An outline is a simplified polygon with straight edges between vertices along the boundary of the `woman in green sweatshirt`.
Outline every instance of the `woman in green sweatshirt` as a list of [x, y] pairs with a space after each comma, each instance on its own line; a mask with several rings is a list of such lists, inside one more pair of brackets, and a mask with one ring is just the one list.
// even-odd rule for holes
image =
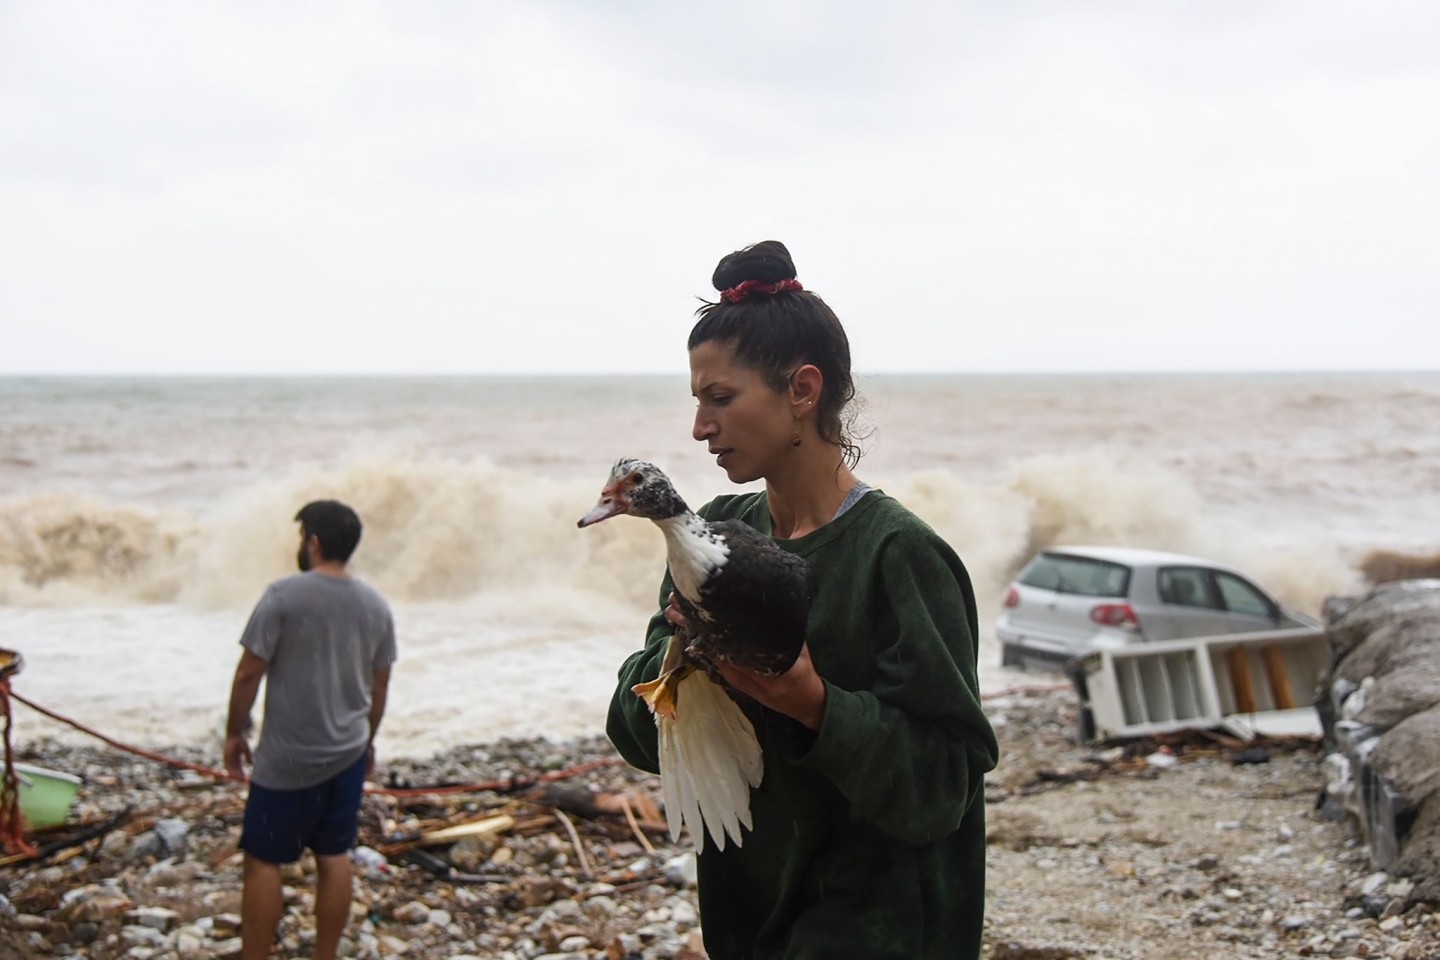
[[[764, 751], [764, 779], [751, 795], [752, 828], [743, 845], [718, 850], [701, 835], [699, 900], [706, 950], [714, 960], [857, 958], [978, 958], [985, 896], [983, 775], [998, 762], [997, 742], [980, 706], [976, 668], [977, 618], [973, 591], [962, 561], [936, 533], [892, 498], [858, 480], [852, 471], [860, 452], [845, 431], [854, 394], [847, 337], [837, 317], [818, 296], [801, 288], [787, 248], [769, 240], [722, 258], [713, 279], [721, 301], [703, 307], [689, 340], [692, 391], [699, 403], [693, 432], [735, 484], [764, 479], [764, 492], [718, 498], [698, 511], [708, 519], [741, 519], [811, 562], [818, 583], [800, 656], [789, 672], [770, 678], [724, 662], [716, 665], [745, 707]], [[677, 611], [664, 609], [672, 588], [667, 576], [643, 649], [625, 661], [610, 709], [607, 732], [621, 754], [635, 766], [658, 772], [656, 722], [631, 686], [656, 678]]]

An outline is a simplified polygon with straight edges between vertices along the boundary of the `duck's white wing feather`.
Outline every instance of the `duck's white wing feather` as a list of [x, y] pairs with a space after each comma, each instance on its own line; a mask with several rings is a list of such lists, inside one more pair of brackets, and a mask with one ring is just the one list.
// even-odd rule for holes
[[750, 722], [724, 689], [699, 670], [686, 675], [676, 691], [676, 718], [656, 716], [662, 793], [672, 840], [677, 840], [683, 823], [698, 842], [702, 828], [708, 832], [717, 849], [723, 850], [729, 837], [738, 846], [743, 844], [742, 827], [751, 828], [749, 791], [760, 784], [763, 774], [763, 754]]

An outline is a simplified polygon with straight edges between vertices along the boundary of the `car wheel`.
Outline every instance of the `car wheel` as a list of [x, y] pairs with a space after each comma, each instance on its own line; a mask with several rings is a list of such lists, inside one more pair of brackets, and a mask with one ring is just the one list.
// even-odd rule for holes
[[1019, 648], [1009, 644], [1002, 644], [1001, 651], [1001, 667], [1018, 667], [1023, 665], [1023, 655]]

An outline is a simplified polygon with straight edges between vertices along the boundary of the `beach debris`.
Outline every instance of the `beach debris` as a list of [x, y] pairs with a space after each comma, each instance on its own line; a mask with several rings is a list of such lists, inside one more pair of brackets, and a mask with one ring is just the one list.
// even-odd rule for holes
[[1082, 704], [1076, 732], [1081, 741], [1110, 740], [1187, 729], [1220, 729], [1244, 740], [1267, 735], [1322, 735], [1322, 722], [1316, 707], [1317, 690], [1330, 662], [1327, 637], [1323, 629], [1309, 626], [1241, 634], [1224, 634], [1100, 648], [1076, 659], [1067, 672]]
[[[1343, 848], [1322, 837], [1344, 832], [1337, 825], [1304, 817], [1315, 795], [1298, 772], [1321, 773], [1316, 743], [1302, 739], [1263, 741], [1273, 754], [1270, 765], [1233, 765], [1228, 758], [1253, 742], [1213, 732], [1184, 731], [1093, 749], [1073, 743], [1074, 698], [1065, 691], [1014, 694], [1006, 704], [1008, 762], [987, 778], [986, 793], [1009, 796], [990, 821], [997, 879], [1008, 883], [1019, 861], [1037, 864], [1036, 887], [997, 901], [990, 918], [994, 944], [1013, 942], [1031, 949], [1051, 946], [1056, 923], [1068, 924], [1067, 944], [1097, 956], [1150, 956], [1106, 941], [1129, 927], [1113, 919], [1157, 914], [1189, 924], [1196, 945], [1210, 944], [1211, 956], [1231, 956], [1234, 943], [1264, 956], [1357, 956], [1422, 958], [1440, 935], [1440, 913], [1406, 906], [1414, 881], [1368, 868], [1360, 846]], [[369, 795], [363, 806], [360, 843], [352, 855], [359, 872], [342, 954], [356, 960], [571, 957], [586, 960], [703, 960], [693, 847], [669, 842], [653, 776], [622, 765], [584, 766], [614, 754], [599, 737], [566, 742], [514, 741], [459, 747], [431, 758], [395, 760], [385, 768], [406, 784], [502, 781], [525, 786], [472, 793]], [[26, 745], [27, 757], [85, 775], [87, 787], [76, 801], [77, 822], [109, 828], [52, 855], [0, 868], [0, 960], [68, 955], [96, 960], [179, 960], [239, 956], [241, 857], [235, 852], [244, 806], [244, 788], [223, 782], [201, 790], [183, 785], [183, 774], [117, 754], [42, 741]], [[1129, 803], [1133, 790], [1196, 782], [1194, 774], [1233, 781], [1245, 819], [1222, 831], [1214, 819], [1176, 819], [1167, 808]], [[279, 941], [287, 956], [308, 956], [313, 943], [313, 863], [308, 858], [285, 870], [286, 900]], [[187, 824], [184, 847], [175, 857], [127, 857], [135, 841], [165, 819]], [[384, 844], [503, 816], [515, 821], [510, 828], [382, 855]], [[1032, 814], [1027, 804], [1056, 806], [1107, 793], [1113, 798], [1094, 815], [1097, 840], [1078, 822]], [[1277, 792], [1294, 800], [1293, 814], [1264, 821], [1252, 812], [1254, 800]], [[541, 791], [538, 774], [578, 768], [588, 772], [562, 781], [575, 791]], [[1109, 892], [1099, 925], [1087, 919], [1097, 909], [1076, 898], [1079, 888]], [[1164, 747], [1181, 763], [1159, 772], [1143, 759]], [[1297, 882], [1287, 890], [1265, 888], [1277, 865]], [[1176, 835], [1188, 833], [1198, 844], [1177, 860]], [[589, 864], [587, 870], [557, 811], [566, 814]], [[179, 754], [201, 762], [204, 750], [184, 747]], [[1039, 783], [1037, 768], [1066, 773]], [[1285, 920], [1305, 916], [1304, 927], [1286, 928]], [[1033, 799], [1018, 787], [1037, 780]]]
[[1232, 753], [1230, 757], [1231, 763], [1236, 765], [1249, 764], [1259, 764], [1268, 763], [1271, 757], [1270, 750], [1262, 745], [1243, 748]]
[[[456, 752], [441, 760], [400, 760], [388, 771], [415, 793], [367, 795], [353, 858], [360, 876], [343, 954], [362, 960], [391, 956], [597, 956], [632, 935], [640, 958], [704, 957], [694, 933], [699, 920], [692, 886], [667, 881], [665, 864], [681, 850], [664, 840], [666, 827], [653, 776], [618, 764], [595, 764], [614, 751], [597, 738], [561, 748], [545, 741], [517, 741]], [[237, 845], [244, 807], [244, 788], [227, 782], [197, 783], [193, 772], [170, 770], [117, 754], [44, 742], [27, 746], [29, 753], [83, 773], [87, 786], [76, 801], [77, 822], [36, 834], [37, 854], [0, 872], [12, 918], [0, 911], [0, 958], [8, 959], [6, 933], [19, 937], [16, 956], [45, 956], [82, 950], [93, 958], [238, 956], [241, 858]], [[303, 954], [313, 939], [313, 863], [308, 857], [286, 870], [286, 910], [280, 926], [280, 949]], [[426, 793], [419, 783], [502, 783], [495, 791]], [[569, 768], [588, 769], [581, 780], [537, 782], [540, 776]]]
[[102, 839], [130, 816], [130, 810], [126, 808], [113, 816], [96, 818], [33, 831], [31, 835], [37, 845], [29, 852], [0, 857], [0, 868], [15, 864], [36, 861], [50, 861], [88, 842]]
[[993, 960], [1076, 960], [1092, 955], [1089, 949], [1065, 945], [1028, 943], [1011, 940], [995, 944], [992, 948], [989, 957]]
[[1311, 736], [1279, 736], [1242, 739], [1215, 730], [1184, 729], [1143, 737], [1134, 737], [1088, 753], [1064, 766], [1036, 768], [1029, 780], [1013, 788], [987, 784], [987, 802], [1003, 802], [1013, 791], [1026, 795], [1110, 776], [1131, 776], [1154, 777], [1180, 765], [1203, 759], [1226, 759], [1233, 765], [1266, 763], [1271, 756], [1296, 752], [1317, 753], [1321, 748], [1320, 738]]
[[488, 836], [506, 831], [515, 826], [516, 820], [511, 815], [503, 814], [498, 816], [488, 816], [480, 819], [422, 833], [416, 842], [420, 845], [429, 846], [440, 844], [450, 845], [462, 839]]
[[1173, 754], [1162, 749], [1154, 752], [1148, 755], [1144, 758], [1146, 764], [1152, 768], [1161, 769], [1167, 769], [1175, 767], [1179, 764], [1178, 758]]

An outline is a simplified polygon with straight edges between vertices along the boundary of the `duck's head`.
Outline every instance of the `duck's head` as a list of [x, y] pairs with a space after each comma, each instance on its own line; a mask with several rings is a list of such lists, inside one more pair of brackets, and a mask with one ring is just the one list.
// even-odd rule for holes
[[616, 463], [595, 507], [577, 522], [580, 528], [620, 514], [627, 514], [658, 521], [681, 515], [688, 511], [688, 507], [675, 490], [669, 478], [654, 464], [640, 460], [625, 458]]

